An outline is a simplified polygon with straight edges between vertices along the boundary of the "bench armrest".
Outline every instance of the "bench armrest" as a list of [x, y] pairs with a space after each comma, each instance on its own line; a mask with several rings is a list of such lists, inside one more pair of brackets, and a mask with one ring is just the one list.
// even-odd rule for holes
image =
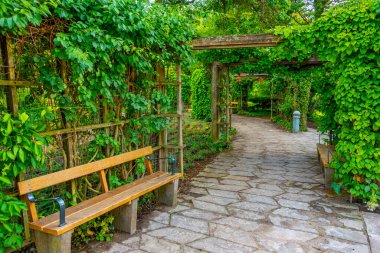
[[28, 195], [27, 193], [27, 197], [30, 202], [37, 203], [37, 204], [46, 201], [55, 201], [58, 203], [60, 211], [60, 220], [59, 227], [61, 227], [65, 225], [66, 224], [65, 217], [65, 203], [62, 198], [58, 197], [54, 198], [49, 198], [41, 200], [36, 200], [33, 194], [31, 193], [29, 193]]
[[327, 152], [328, 163], [329, 163], [333, 160], [330, 158], [333, 158], [333, 154], [335, 153], [335, 148], [329, 148]]
[[328, 137], [329, 141], [328, 139], [329, 143], [328, 144], [332, 145], [333, 142], [336, 138], [336, 134], [332, 133], [334, 132], [330, 130], [331, 131], [323, 132], [319, 132], [319, 144], [321, 144], [322, 136], [324, 136]]
[[166, 159], [171, 162], [171, 171], [172, 175], [174, 175], [176, 170], [176, 159], [174, 157], [170, 157], [158, 158], [153, 159], [149, 156], [146, 156], [147, 159], [151, 161], [157, 160], [161, 160]]

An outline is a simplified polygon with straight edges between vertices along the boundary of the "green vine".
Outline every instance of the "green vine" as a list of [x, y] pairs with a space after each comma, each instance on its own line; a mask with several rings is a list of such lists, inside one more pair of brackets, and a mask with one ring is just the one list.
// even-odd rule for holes
[[205, 70], [203, 69], [196, 69], [193, 73], [191, 77], [191, 83], [190, 81], [192, 96], [192, 110], [191, 115], [196, 119], [202, 119], [207, 121], [211, 120], [211, 83], [209, 79]]
[[[0, 151], [0, 189], [10, 188], [14, 184], [14, 180], [21, 174], [26, 174], [30, 168], [43, 168], [44, 158], [42, 149], [43, 145], [47, 145], [47, 140], [36, 133], [41, 129], [31, 122], [29, 117], [25, 112], [14, 118], [10, 113], [0, 115], [0, 141], [2, 148]], [[17, 218], [21, 216], [21, 210], [27, 210], [26, 203], [14, 197], [9, 196], [0, 191], [0, 252], [5, 252], [5, 248], [17, 249], [21, 247], [23, 242], [23, 227], [18, 222]]]
[[380, 2], [373, 0], [367, 1], [350, 1], [344, 4], [335, 6], [321, 16], [317, 21], [306, 27], [286, 29], [282, 28], [277, 30], [284, 40], [278, 51], [284, 59], [302, 61], [316, 54], [320, 60], [325, 61], [326, 79], [317, 87], [323, 100], [320, 105], [320, 122], [321, 130], [332, 130], [338, 134], [336, 149], [338, 155], [334, 162], [336, 184], [345, 188], [355, 197], [361, 198], [371, 211], [375, 208], [380, 198], [379, 186], [380, 178], [380, 104], [379, 71], [380, 31]]

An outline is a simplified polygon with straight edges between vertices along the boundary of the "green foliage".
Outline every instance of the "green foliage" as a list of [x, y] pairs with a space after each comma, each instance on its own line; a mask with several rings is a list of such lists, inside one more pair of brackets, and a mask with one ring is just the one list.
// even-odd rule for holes
[[194, 70], [193, 72], [190, 83], [192, 95], [192, 116], [196, 119], [211, 120], [211, 83], [209, 78], [205, 70], [201, 68]]
[[337, 81], [334, 91], [337, 108], [335, 120], [340, 127], [339, 140], [336, 148], [337, 152], [342, 159], [335, 159], [336, 179], [350, 191], [352, 195], [360, 197], [374, 207], [380, 198], [378, 182], [380, 182], [380, 84], [379, 56], [380, 46], [380, 1], [360, 1], [360, 3], [352, 2], [326, 12], [314, 25], [314, 33], [318, 33], [321, 41], [319, 50], [322, 58], [329, 61], [334, 68], [333, 74]]
[[288, 13], [292, 6], [289, 1], [283, 0], [269, 0], [260, 2], [255, 0], [250, 0], [246, 1], [240, 0], [208, 0], [206, 1], [200, 1], [200, 10], [197, 14], [198, 18], [198, 24], [197, 28], [198, 32], [201, 36], [208, 36], [240, 34], [250, 34], [261, 33], [268, 29], [280, 24], [287, 24], [290, 20]]
[[[10, 187], [13, 183], [15, 178], [21, 173], [27, 173], [29, 168], [44, 168], [44, 158], [42, 146], [47, 144], [47, 140], [37, 134], [37, 131], [42, 129], [31, 123], [29, 116], [25, 113], [20, 114], [18, 117], [14, 117], [7, 113], [0, 115], [0, 142], [2, 146], [0, 153], [0, 166], [1, 170], [0, 179], [0, 188]], [[21, 216], [21, 210], [26, 210], [27, 208], [25, 203], [13, 197], [8, 196], [0, 191], [0, 222], [3, 226], [0, 226], [0, 252], [4, 252], [7, 247], [14, 249], [20, 248], [23, 241], [22, 237], [23, 229], [16, 218]]]
[[148, 192], [148, 193], [140, 197], [138, 202], [139, 206], [148, 205], [146, 204], [153, 203], [156, 199], [156, 198], [154, 194], [152, 193], [154, 192]]
[[27, 210], [27, 207], [25, 203], [13, 197], [5, 195], [4, 193], [0, 192], [0, 224], [1, 222], [0, 231], [0, 253], [4, 253], [6, 248], [11, 248], [14, 250], [21, 248], [23, 241], [23, 236], [22, 238], [23, 230], [23, 226], [17, 223], [17, 218], [21, 217], [21, 210]]
[[362, 198], [368, 205], [370, 209], [374, 208], [380, 198], [379, 188], [380, 176], [380, 130], [380, 83], [379, 79], [380, 71], [379, 66], [380, 36], [380, 2], [375, 0], [368, 1], [350, 1], [344, 4], [337, 5], [326, 12], [315, 22], [307, 27], [278, 30], [285, 42], [280, 46], [279, 51], [285, 59], [290, 60], [296, 59], [302, 61], [313, 55], [318, 55], [320, 60], [326, 61], [326, 80], [317, 88], [325, 98], [319, 109], [321, 114], [322, 127], [323, 131], [330, 127], [338, 133], [338, 141], [336, 148], [338, 156], [334, 161], [335, 177], [338, 184], [348, 190], [353, 196]]
[[[155, 90], [156, 66], [160, 65], [164, 66], [186, 60], [191, 49], [188, 43], [194, 33], [185, 8], [157, 4], [150, 1], [139, 1], [127, 0], [123, 1], [103, 0], [79, 1], [72, 0], [48, 1], [5, 0], [0, 2], [0, 27], [2, 34], [7, 35], [15, 49], [15, 63], [19, 80], [37, 81], [42, 84], [41, 88], [36, 88], [21, 102], [40, 108], [49, 103], [49, 110], [44, 110], [43, 120], [51, 120], [47, 126], [55, 129], [72, 128], [85, 125], [92, 119], [92, 124], [125, 121], [121, 126], [110, 127], [108, 131], [92, 131], [93, 138], [86, 139], [92, 143], [84, 145], [81, 140], [74, 144], [81, 148], [88, 147], [88, 154], [73, 158], [77, 164], [133, 149], [149, 143], [151, 135], [158, 133], [169, 125], [169, 120], [161, 113], [170, 109], [171, 103], [168, 97], [160, 91]], [[11, 186], [14, 178], [22, 173], [45, 169], [42, 146], [47, 146], [46, 140], [37, 134], [42, 129], [36, 126], [42, 118], [35, 112], [28, 111], [15, 119], [6, 114], [0, 116], [0, 141], [2, 145], [0, 153], [0, 186]], [[87, 241], [97, 237], [98, 240], [108, 240], [107, 234], [109, 221], [94, 220], [80, 229], [80, 238]], [[142, 161], [136, 161], [134, 172], [125, 181], [114, 178], [112, 173], [108, 173], [111, 186], [115, 187], [141, 176], [146, 172]], [[78, 196], [63, 193], [67, 198], [82, 201], [87, 198], [87, 187], [79, 187]], [[54, 211], [51, 207], [47, 213], [40, 212], [39, 215], [47, 215]]]
[[112, 224], [114, 219], [113, 215], [107, 214], [98, 217], [78, 227], [74, 231], [72, 241], [74, 246], [78, 248], [86, 244], [92, 240], [103, 241], [108, 241], [112, 238], [114, 229]]
[[[186, 145], [186, 149], [184, 151], [184, 166], [185, 172], [190, 173], [190, 170], [203, 161], [224, 150], [230, 148], [230, 146], [222, 136], [221, 140], [214, 142], [211, 137], [211, 133], [210, 122], [206, 122], [203, 120], [196, 120], [185, 115], [184, 134], [184, 144]], [[236, 132], [236, 128], [232, 128], [230, 132], [232, 138]]]
[[[297, 110], [301, 112], [300, 126], [300, 130], [305, 131], [307, 130], [307, 115], [309, 106], [311, 85], [310, 76], [310, 72], [305, 70], [301, 72], [288, 72], [284, 71], [279, 74], [275, 74], [272, 79], [273, 84], [275, 93], [278, 101], [280, 102], [278, 106], [278, 117], [283, 119], [274, 121], [277, 122], [284, 126], [288, 129], [292, 124], [293, 112]], [[287, 122], [287, 124], [283, 124], [282, 120]]]
[[38, 26], [41, 24], [43, 18], [51, 14], [49, 7], [56, 7], [56, 1], [23, 0], [16, 1], [10, 0], [2, 0], [0, 4], [0, 29], [2, 34], [4, 35], [9, 32], [18, 33], [24, 33], [26, 29], [29, 25], [33, 25]]
[[42, 148], [43, 145], [47, 145], [46, 139], [38, 135], [37, 131], [42, 129], [30, 122], [29, 116], [25, 113], [20, 114], [18, 117], [14, 117], [7, 113], [0, 116], [0, 142], [2, 145], [2, 149], [0, 152], [0, 167], [2, 168], [0, 176], [0, 186], [8, 186], [12, 184], [13, 179], [17, 177], [21, 173], [26, 173], [28, 168], [32, 167], [34, 168], [43, 167], [44, 159]]
[[263, 110], [261, 111], [248, 112], [246, 111], [238, 111], [238, 113], [237, 114], [242, 116], [255, 117], [270, 117], [271, 113], [269, 110]]

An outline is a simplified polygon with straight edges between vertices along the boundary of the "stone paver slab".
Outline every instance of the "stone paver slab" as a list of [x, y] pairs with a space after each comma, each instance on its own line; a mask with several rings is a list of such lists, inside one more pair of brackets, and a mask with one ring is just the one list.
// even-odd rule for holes
[[230, 191], [232, 191], [237, 192], [248, 188], [248, 186], [232, 185], [213, 185], [208, 188], [219, 190]]
[[266, 190], [262, 189], [254, 188], [249, 188], [251, 189], [247, 189], [241, 192], [246, 193], [257, 195], [264, 196], [266, 196], [271, 197], [281, 195], [282, 193], [282, 192]]
[[319, 248], [324, 251], [337, 252], [345, 253], [349, 252], [356, 253], [370, 253], [368, 245], [354, 243], [350, 243], [336, 240], [329, 238], [328, 237], [325, 241], [319, 244]]
[[227, 175], [229, 176], [222, 177], [222, 179], [228, 179], [242, 181], [247, 181], [251, 180], [251, 177], [241, 176]]
[[282, 207], [287, 207], [297, 209], [309, 211], [310, 210], [310, 206], [309, 204], [304, 202], [296, 201], [285, 199], [279, 199], [278, 201], [279, 205], [284, 206]]
[[166, 212], [155, 211], [154, 210], [150, 216], [150, 220], [151, 220], [164, 224], [168, 225], [170, 220], [170, 214]]
[[311, 217], [303, 212], [295, 209], [285, 208], [281, 208], [276, 210], [272, 213], [275, 214], [280, 215], [286, 217], [303, 220], [309, 220]]
[[182, 244], [188, 243], [206, 237], [206, 235], [200, 234], [195, 232], [180, 228], [174, 227], [168, 227], [164, 228], [148, 232], [148, 235], [155, 237], [156, 237], [164, 238], [170, 241], [173, 241], [177, 243]]
[[244, 230], [242, 230], [219, 224], [210, 224], [210, 234], [211, 236], [227, 240], [242, 245], [248, 246], [253, 248], [257, 248], [257, 244], [255, 241], [255, 235], [253, 232], [249, 232]]
[[213, 237], [209, 237], [204, 239], [203, 239], [193, 242], [188, 245], [191, 246], [191, 247], [209, 252], [232, 253], [249, 253], [254, 252], [255, 249], [247, 246], [245, 246], [229, 241], [218, 238]]
[[209, 221], [222, 218], [226, 216], [224, 215], [219, 213], [209, 212], [204, 210], [194, 209], [189, 209], [191, 210], [186, 210], [180, 213], [181, 215], [193, 218], [206, 220]]
[[296, 201], [309, 202], [319, 200], [321, 198], [320, 196], [306, 195], [290, 193], [286, 193], [284, 194], [279, 196], [279, 198], [283, 198]]
[[244, 181], [235, 180], [229, 179], [225, 179], [220, 181], [221, 184], [232, 185], [237, 185], [246, 186], [248, 187], [249, 185]]
[[367, 242], [368, 244], [367, 237], [363, 232], [346, 228], [335, 227], [331, 226], [326, 226], [325, 229], [326, 234], [330, 236], [342, 239], [349, 241], [366, 244]]
[[214, 189], [207, 189], [210, 195], [217, 196], [226, 197], [224, 198], [240, 199], [239, 194], [235, 192], [231, 191], [218, 190]]
[[264, 214], [252, 211], [239, 209], [240, 208], [231, 207], [227, 207], [227, 209], [232, 217], [241, 218], [251, 220], [261, 220], [265, 219], [266, 216]]
[[229, 206], [245, 210], [253, 211], [258, 212], [268, 212], [272, 210], [277, 208], [277, 206], [265, 204], [266, 203], [262, 203], [256, 202], [258, 203], [248, 202], [240, 202], [232, 204]]
[[178, 227], [205, 234], [208, 234], [209, 230], [207, 221], [202, 220], [183, 216], [178, 214], [174, 214], [171, 216], [171, 220], [170, 225], [173, 226]]
[[167, 252], [180, 253], [181, 249], [180, 245], [173, 243], [170, 242], [163, 239], [159, 239], [156, 237], [151, 236], [144, 234], [143, 234], [141, 238], [141, 242], [140, 249], [145, 250], [145, 251], [154, 253], [159, 252]]
[[223, 225], [227, 225], [234, 228], [243, 230], [248, 231], [256, 231], [259, 225], [259, 223], [245, 219], [233, 217], [226, 217], [213, 221], [212, 223], [222, 224]]
[[276, 201], [271, 197], [256, 195], [245, 193], [240, 193], [240, 197], [241, 195], [243, 199], [250, 202], [256, 202], [263, 203], [276, 206], [278, 205]]
[[280, 227], [284, 227], [292, 229], [311, 233], [318, 234], [319, 234], [318, 230], [317, 229], [318, 227], [314, 224], [316, 223], [311, 223], [306, 221], [295, 219], [273, 215], [269, 215], [268, 218], [273, 224]]
[[241, 201], [239, 199], [227, 198], [219, 196], [206, 195], [195, 199], [195, 200], [208, 202], [224, 206], [227, 205]]
[[219, 205], [207, 202], [196, 200], [194, 198], [193, 203], [194, 207], [200, 209], [212, 212], [224, 214], [228, 214], [226, 207]]
[[151, 220], [150, 220], [145, 224], [144, 225], [142, 229], [143, 232], [145, 232], [161, 228], [165, 227], [169, 226], [168, 225], [161, 223]]
[[277, 226], [272, 226], [264, 224], [261, 224], [257, 229], [257, 231], [260, 231], [260, 236], [265, 237], [267, 237], [271, 239], [275, 239], [281, 241], [303, 242], [306, 242], [313, 239], [317, 238], [318, 236], [317, 234], [285, 228]]

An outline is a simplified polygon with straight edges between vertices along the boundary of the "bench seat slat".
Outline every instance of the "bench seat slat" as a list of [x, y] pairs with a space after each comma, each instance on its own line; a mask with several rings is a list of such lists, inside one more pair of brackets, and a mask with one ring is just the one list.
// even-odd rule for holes
[[147, 193], [181, 177], [181, 174], [172, 175], [164, 172], [157, 172], [153, 174], [137, 180], [129, 184], [122, 186], [81, 203], [76, 206], [71, 207], [66, 210], [66, 225], [62, 227], [58, 227], [59, 221], [59, 213], [56, 213], [34, 222], [30, 223], [30, 228], [54, 235], [59, 235], [71, 230], [80, 225], [107, 212], [125, 204]]
[[317, 144], [317, 149], [320, 157], [321, 163], [323, 168], [325, 168], [329, 166], [329, 161], [328, 156], [329, 149], [333, 147], [334, 146], [329, 145], [319, 144]]
[[[110, 196], [112, 195], [107, 194], [101, 194], [93, 198], [89, 199], [74, 206], [72, 206], [66, 209], [66, 217], [67, 217], [77, 212], [80, 212], [82, 209], [92, 205], [93, 205], [93, 201], [94, 203], [102, 201]], [[153, 174], [152, 175], [146, 176], [140, 179], [127, 184], [117, 188], [110, 191], [113, 194], [117, 194], [135, 186], [139, 184], [141, 184], [142, 179], [149, 180], [158, 177], [165, 174], [164, 172], [157, 172]], [[56, 222], [59, 220], [59, 212], [55, 212], [57, 213], [52, 214], [41, 219], [35, 222], [32, 222], [32, 224], [38, 224], [38, 226], [44, 226], [44, 225]]]

